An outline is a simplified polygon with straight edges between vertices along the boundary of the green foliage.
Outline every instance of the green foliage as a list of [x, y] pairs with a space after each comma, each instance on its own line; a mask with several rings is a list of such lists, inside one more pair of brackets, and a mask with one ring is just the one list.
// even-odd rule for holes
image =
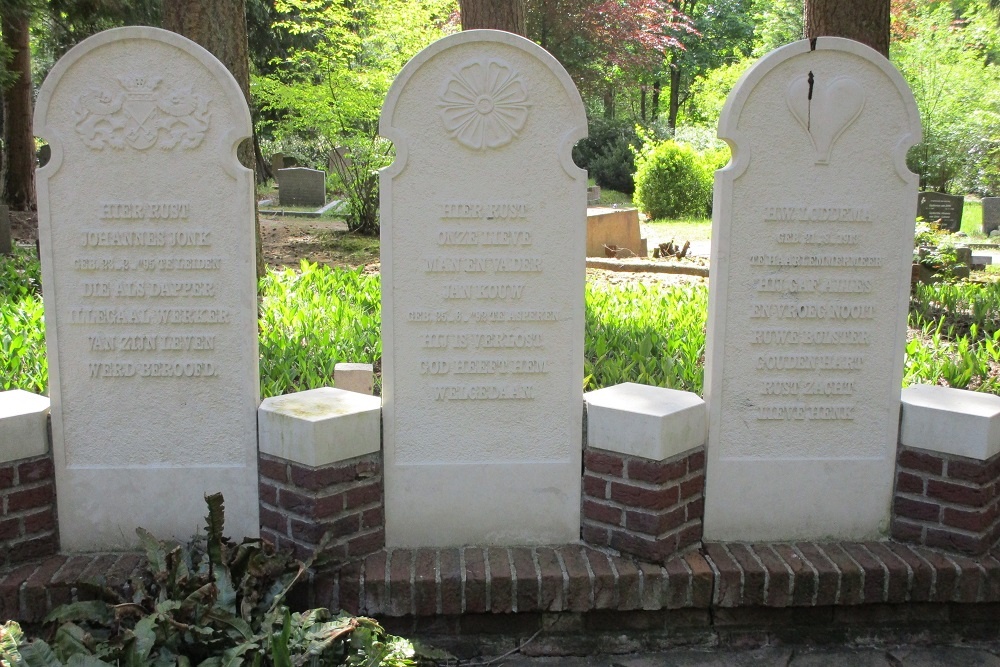
[[332, 385], [335, 364], [339, 362], [377, 363], [381, 356], [379, 275], [365, 275], [360, 269], [354, 271], [335, 269], [303, 261], [299, 270], [269, 271], [259, 284], [262, 296], [259, 321], [261, 390], [264, 397]]
[[0, 391], [18, 388], [43, 394], [47, 386], [47, 359], [45, 353], [45, 338], [44, 311], [41, 299], [40, 265], [31, 250], [17, 249], [12, 257], [0, 257]]
[[981, 284], [961, 282], [957, 283], [916, 284], [911, 297], [909, 321], [911, 336], [907, 343], [903, 386], [918, 383], [942, 384], [958, 388], [1000, 393], [1000, 283]]
[[629, 121], [611, 120], [592, 116], [588, 121], [588, 137], [582, 140], [574, 147], [573, 156], [577, 165], [588, 170], [589, 175], [601, 188], [608, 188], [631, 195], [634, 191], [635, 154], [631, 147], [640, 143], [634, 124]]
[[91, 586], [95, 600], [59, 606], [47, 617], [46, 624], [57, 625], [51, 647], [40, 639], [25, 645], [17, 624], [7, 623], [0, 632], [0, 654], [6, 667], [169, 667], [272, 667], [291, 667], [295, 665], [354, 665], [400, 667], [413, 664], [414, 649], [407, 641], [386, 634], [375, 620], [342, 614], [335, 616], [323, 608], [293, 614], [284, 601], [288, 592], [306, 573], [314, 561], [300, 562], [260, 539], [246, 538], [238, 545], [223, 537], [224, 508], [221, 493], [205, 497], [209, 507], [207, 532], [186, 545], [158, 540], [142, 528], [136, 530], [148, 560], [146, 571], [130, 580], [131, 597], [125, 598], [109, 587]]
[[708, 291], [705, 286], [669, 286], [636, 284], [622, 287], [597, 288], [588, 284], [586, 293], [585, 391], [625, 382], [635, 382], [702, 393]]
[[[904, 75], [916, 99], [923, 128], [923, 141], [911, 150], [907, 159], [909, 167], [920, 175], [921, 188], [963, 193], [1000, 194], [1000, 68], [993, 59], [1000, 37], [992, 25], [993, 17], [971, 11], [958, 22], [949, 3], [915, 3], [915, 14], [907, 18], [911, 34], [891, 45], [892, 60]], [[984, 29], [984, 22], [992, 29]]]
[[703, 217], [709, 213], [712, 189], [712, 173], [698, 153], [688, 146], [672, 140], [648, 143], [637, 157], [636, 189], [634, 199], [637, 206], [651, 218]]
[[953, 278], [955, 269], [966, 266], [958, 261], [955, 244], [950, 233], [942, 230], [937, 226], [918, 219], [915, 229], [914, 248], [914, 260], [926, 267], [935, 271], [943, 278]]
[[391, 144], [376, 137], [379, 112], [392, 81], [409, 58], [451, 29], [448, 19], [456, 5], [455, 0], [361, 0], [354, 2], [315, 0], [276, 0], [275, 7], [278, 17], [273, 30], [300, 45], [272, 62], [271, 70], [253, 76], [252, 89], [263, 116], [257, 130], [280, 145], [303, 146], [309, 164], [326, 167], [325, 157], [337, 146], [349, 146], [355, 162], [350, 174], [338, 174], [351, 210], [348, 222], [352, 230], [370, 234], [378, 231], [378, 181], [374, 171], [392, 162]]
[[379, 178], [378, 171], [392, 162], [394, 151], [391, 142], [373, 133], [367, 136], [355, 136], [347, 139], [350, 161], [334, 161], [337, 184], [337, 188], [345, 194], [348, 208], [347, 223], [349, 231], [370, 235], [377, 235], [380, 229], [379, 218]]

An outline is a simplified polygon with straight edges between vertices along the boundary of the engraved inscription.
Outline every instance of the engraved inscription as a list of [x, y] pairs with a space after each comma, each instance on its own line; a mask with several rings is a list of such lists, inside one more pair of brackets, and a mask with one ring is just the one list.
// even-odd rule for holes
[[[856, 227], [842, 229], [843, 223], [875, 223], [871, 211], [865, 207], [828, 205], [820, 206], [779, 205], [763, 207], [761, 219], [766, 223], [837, 223], [841, 228], [833, 229], [818, 225], [796, 230], [776, 230], [770, 238], [779, 246], [800, 245], [805, 252], [756, 254], [749, 257], [753, 291], [763, 298], [747, 303], [751, 344], [756, 346], [752, 368], [762, 374], [757, 383], [762, 400], [752, 408], [755, 418], [761, 422], [854, 420], [856, 405], [849, 402], [833, 404], [822, 401], [831, 396], [853, 397], [866, 365], [865, 347], [873, 343], [869, 324], [879, 316], [879, 308], [870, 301], [877, 285], [877, 272], [886, 260], [884, 256], [864, 253], [836, 254], [809, 252], [805, 246], [863, 246], [865, 233]], [[843, 322], [847, 327], [808, 327], [809, 323]], [[769, 399], [794, 396], [798, 402], [774, 404]], [[804, 327], [779, 326], [791, 320], [803, 321]]]

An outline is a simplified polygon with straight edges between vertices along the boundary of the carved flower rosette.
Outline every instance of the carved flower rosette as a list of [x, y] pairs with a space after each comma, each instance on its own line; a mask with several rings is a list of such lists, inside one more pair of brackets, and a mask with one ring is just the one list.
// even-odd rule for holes
[[523, 128], [528, 117], [527, 89], [522, 77], [510, 64], [498, 59], [490, 59], [468, 63], [459, 68], [448, 81], [440, 97], [440, 116], [446, 129], [451, 137], [466, 147], [476, 150], [501, 147], [511, 142]]

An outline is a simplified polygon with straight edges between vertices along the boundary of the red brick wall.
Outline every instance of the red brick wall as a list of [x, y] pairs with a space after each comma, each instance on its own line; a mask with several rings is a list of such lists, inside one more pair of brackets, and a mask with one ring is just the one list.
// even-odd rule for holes
[[343, 559], [366, 555], [383, 547], [385, 543], [382, 468], [381, 453], [375, 453], [320, 467], [314, 468], [263, 454], [259, 455], [261, 533], [281, 548], [292, 548], [301, 559], [310, 555], [328, 531], [333, 538], [327, 551], [332, 556]]
[[1000, 455], [984, 461], [926, 451], [900, 445], [897, 460], [891, 532], [893, 539], [973, 555], [983, 555], [1000, 541]]
[[657, 461], [590, 448], [585, 449], [584, 456], [582, 537], [584, 541], [597, 546], [605, 546], [652, 561], [660, 561], [673, 554], [699, 544], [701, 540], [704, 508], [705, 452], [703, 446], [668, 459]]
[[47, 455], [0, 464], [0, 567], [56, 553], [59, 546], [55, 502], [54, 470], [51, 455]]

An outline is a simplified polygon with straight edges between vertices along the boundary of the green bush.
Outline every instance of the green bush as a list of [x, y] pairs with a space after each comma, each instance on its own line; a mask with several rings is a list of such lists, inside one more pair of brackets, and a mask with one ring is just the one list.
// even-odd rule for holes
[[600, 186], [628, 194], [632, 194], [634, 190], [635, 155], [631, 147], [640, 143], [634, 125], [629, 121], [617, 121], [600, 118], [593, 118], [588, 121], [588, 137], [580, 141], [573, 150], [574, 162], [582, 168], [587, 169], [591, 178]]
[[638, 207], [652, 219], [695, 217], [705, 217], [709, 214], [712, 194], [712, 172], [706, 164], [706, 160], [688, 146], [669, 140], [662, 142], [648, 144], [637, 157], [636, 189], [634, 199]]

